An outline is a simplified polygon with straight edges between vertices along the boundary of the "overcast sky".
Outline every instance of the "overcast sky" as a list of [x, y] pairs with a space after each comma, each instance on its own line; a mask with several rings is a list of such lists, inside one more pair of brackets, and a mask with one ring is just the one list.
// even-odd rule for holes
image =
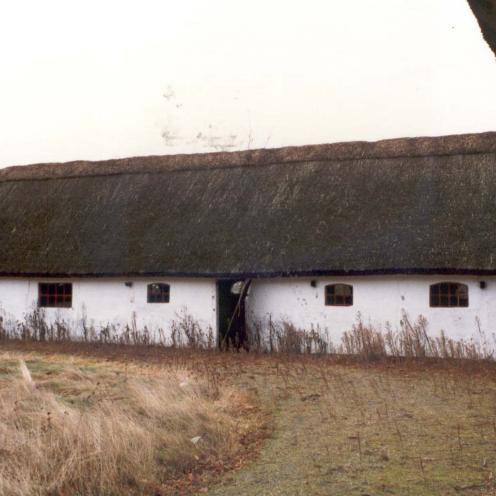
[[496, 130], [496, 59], [485, 43], [465, 0], [253, 0], [241, 2], [230, 0], [95, 0], [3, 0], [0, 4], [0, 166], [38, 162], [267, 147], [352, 140]]

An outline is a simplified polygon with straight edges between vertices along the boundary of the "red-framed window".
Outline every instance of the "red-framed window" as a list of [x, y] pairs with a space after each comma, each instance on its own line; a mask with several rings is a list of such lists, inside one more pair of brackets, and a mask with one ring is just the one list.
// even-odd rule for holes
[[72, 308], [72, 283], [38, 283], [38, 307]]
[[353, 286], [345, 284], [333, 284], [325, 286], [325, 304], [328, 306], [353, 306]]
[[430, 307], [468, 307], [469, 303], [468, 286], [462, 283], [450, 282], [441, 282], [430, 286]]
[[169, 303], [170, 299], [170, 288], [169, 284], [161, 283], [152, 283], [147, 285], [147, 303]]

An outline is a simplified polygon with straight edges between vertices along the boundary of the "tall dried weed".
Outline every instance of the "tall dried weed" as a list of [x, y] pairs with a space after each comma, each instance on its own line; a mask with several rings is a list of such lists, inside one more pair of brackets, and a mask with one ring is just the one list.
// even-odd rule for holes
[[[237, 449], [239, 423], [234, 410], [245, 400], [229, 388], [220, 389], [181, 370], [157, 370], [147, 375], [120, 373], [98, 380], [81, 367], [65, 365], [62, 371], [44, 376], [38, 381], [34, 380], [27, 364], [22, 360], [16, 376], [0, 383], [0, 494], [6, 496], [68, 494], [151, 494], [160, 483], [181, 476], [201, 460], [206, 461], [228, 456]], [[196, 444], [190, 440], [199, 436]]]

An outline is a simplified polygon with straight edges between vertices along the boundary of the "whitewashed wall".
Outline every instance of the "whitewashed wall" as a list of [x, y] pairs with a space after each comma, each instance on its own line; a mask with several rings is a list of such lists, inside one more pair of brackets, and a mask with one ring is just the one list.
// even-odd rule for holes
[[[404, 310], [413, 320], [421, 314], [427, 318], [431, 335], [437, 335], [442, 328], [449, 337], [457, 339], [473, 337], [477, 330], [476, 317], [480, 320], [482, 329], [489, 338], [496, 332], [496, 277], [456, 276], [399, 276], [336, 277], [316, 279], [316, 287], [311, 286], [311, 278], [283, 278], [254, 280], [247, 301], [248, 322], [266, 324], [270, 318], [275, 322], [286, 320], [303, 329], [318, 326], [335, 343], [339, 343], [343, 332], [351, 328], [359, 311], [364, 322], [380, 327], [389, 322], [394, 328], [398, 326]], [[217, 320], [216, 281], [212, 279], [134, 279], [132, 287], [126, 287], [124, 279], [85, 279], [73, 281], [73, 306], [69, 309], [45, 309], [48, 320], [62, 319], [80, 330], [82, 318], [86, 315], [87, 324], [96, 328], [110, 324], [120, 328], [132, 322], [134, 313], [138, 327], [147, 326], [152, 332], [162, 328], [170, 338], [170, 324], [185, 314], [191, 315], [205, 331], [212, 329], [217, 338]], [[0, 279], [0, 312], [5, 322], [21, 320], [36, 307], [38, 283], [45, 280]], [[469, 286], [469, 308], [430, 308], [429, 303], [429, 285], [443, 281], [463, 282]], [[349, 307], [326, 306], [324, 300], [324, 286], [333, 283], [353, 284], [354, 291], [354, 305]], [[170, 284], [170, 304], [147, 304], [147, 284], [151, 282], [165, 282]], [[482, 280], [486, 281], [487, 289], [481, 289], [478, 283]]]
[[[118, 328], [131, 324], [134, 313], [137, 325], [140, 329], [146, 325], [151, 332], [155, 332], [159, 329], [169, 332], [172, 321], [179, 321], [183, 315], [187, 314], [197, 321], [205, 333], [211, 328], [216, 337], [217, 320], [216, 301], [216, 280], [172, 278], [174, 279], [132, 280], [132, 287], [127, 287], [124, 283], [130, 279], [87, 279], [73, 280], [73, 299], [72, 308], [45, 308], [47, 320], [52, 322], [58, 319], [69, 323], [74, 329], [81, 330], [82, 319], [86, 316], [87, 325], [97, 329], [108, 324]], [[22, 321], [25, 315], [36, 308], [39, 282], [55, 282], [52, 280], [0, 279], [0, 313], [6, 322]], [[151, 282], [164, 282], [170, 284], [170, 303], [147, 303], [147, 285]]]
[[[319, 326], [322, 331], [327, 333], [334, 344], [339, 343], [343, 332], [350, 329], [360, 313], [363, 321], [384, 328], [385, 323], [389, 322], [395, 330], [399, 325], [403, 310], [407, 312], [413, 322], [420, 314], [427, 318], [429, 333], [438, 336], [440, 330], [444, 330], [447, 336], [457, 339], [474, 337], [477, 331], [476, 316], [480, 319], [483, 331], [490, 337], [496, 330], [496, 278], [489, 278], [470, 276], [439, 276], [389, 275], [380, 276], [318, 278], [315, 288], [310, 285], [311, 278], [290, 278], [254, 280], [247, 303], [247, 314], [251, 323], [260, 322], [265, 325], [270, 317], [273, 322], [286, 320], [303, 329]], [[469, 286], [469, 308], [430, 308], [429, 303], [429, 285], [444, 281], [463, 282]], [[324, 299], [325, 285], [335, 283], [353, 284], [354, 299], [353, 306], [326, 306]], [[481, 289], [478, 282], [482, 280], [486, 281], [487, 285], [486, 289]]]

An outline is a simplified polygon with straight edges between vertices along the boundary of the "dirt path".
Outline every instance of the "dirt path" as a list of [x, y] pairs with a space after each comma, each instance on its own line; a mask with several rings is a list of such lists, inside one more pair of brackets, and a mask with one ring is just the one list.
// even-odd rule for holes
[[272, 410], [274, 420], [273, 433], [255, 462], [227, 478], [218, 486], [210, 489], [209, 494], [218, 496], [313, 495], [372, 495], [493, 494], [492, 478], [496, 468], [496, 428], [494, 423], [496, 408], [496, 385], [494, 379], [467, 377], [440, 372], [391, 373], [387, 371], [333, 367], [326, 369], [289, 366], [270, 374], [267, 370], [239, 375], [237, 380], [243, 387], [256, 389], [264, 406]]
[[322, 433], [318, 426], [319, 421], [319, 410], [316, 403], [309, 402], [302, 411], [302, 402], [298, 400], [283, 401], [275, 413], [275, 421], [273, 437], [266, 444], [258, 460], [246, 469], [239, 472], [230, 480], [225, 481], [223, 486], [214, 489], [208, 494], [228, 496], [253, 495], [329, 495], [332, 472], [326, 473], [326, 468], [318, 463], [326, 456], [325, 443], [321, 437]]

